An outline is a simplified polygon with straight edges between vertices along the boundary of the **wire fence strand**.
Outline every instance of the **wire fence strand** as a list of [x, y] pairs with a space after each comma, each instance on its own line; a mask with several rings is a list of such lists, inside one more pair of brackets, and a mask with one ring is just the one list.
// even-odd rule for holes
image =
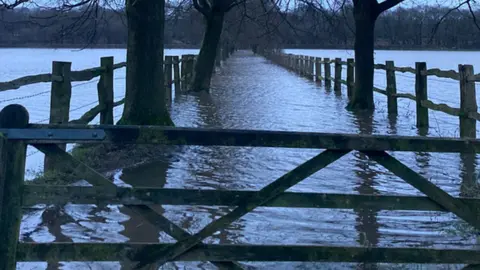
[[410, 79], [413, 79], [414, 81], [415, 77], [413, 76], [400, 73], [395, 73], [396, 77], [398, 74], [398, 76]]
[[81, 86], [90, 84], [97, 83], [101, 80], [99, 79], [95, 80], [93, 80], [81, 83], [79, 83], [72, 85], [72, 89], [73, 88]]
[[29, 95], [25, 96], [18, 97], [7, 99], [1, 100], [0, 103], [10, 102], [13, 101], [27, 99], [39, 96], [44, 95], [50, 92], [50, 90], [46, 90], [48, 91], [45, 91]]
[[[73, 112], [81, 109], [92, 105], [97, 103], [99, 101], [94, 101], [87, 104], [85, 104], [70, 110], [70, 112]], [[38, 153], [40, 153], [40, 151], [33, 151], [29, 153], [27, 153], [27, 157], [33, 156], [34, 155]], [[117, 95], [119, 96], [115, 96], [114, 98], [116, 101], [120, 100], [126, 96], [124, 95]], [[49, 119], [49, 118], [47, 118], [40, 121], [34, 123], [38, 124], [44, 123], [50, 120]], [[121, 117], [121, 113], [116, 119], [117, 120]]]
[[459, 82], [457, 81], [445, 79], [445, 80], [438, 79], [436, 78], [428, 77], [427, 76], [428, 80], [430, 80], [443, 83], [447, 83], [452, 84], [459, 85]]

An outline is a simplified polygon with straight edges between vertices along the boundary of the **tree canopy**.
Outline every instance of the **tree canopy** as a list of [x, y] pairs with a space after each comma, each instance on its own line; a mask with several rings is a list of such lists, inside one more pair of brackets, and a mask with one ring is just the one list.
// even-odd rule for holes
[[[259, 0], [255, 3], [233, 9], [226, 15], [223, 34], [231, 37], [236, 43], [237, 47], [247, 47], [252, 43], [259, 43], [273, 41], [284, 47], [297, 48], [353, 48], [354, 34], [354, 26], [352, 6], [347, 4], [341, 9], [327, 9], [320, 11], [301, 3], [287, 10], [272, 10], [268, 8], [266, 13]], [[29, 8], [19, 8], [12, 10], [0, 10], [0, 46], [81, 46], [89, 42], [93, 46], [126, 46], [127, 37], [126, 20], [123, 9], [100, 8], [97, 12], [97, 21], [93, 14], [80, 25], [76, 22], [84, 9], [78, 9], [67, 11], [56, 9], [46, 9], [33, 6]], [[406, 5], [384, 13], [378, 19], [375, 31], [375, 48], [380, 49], [480, 49], [480, 31], [473, 21], [472, 12], [480, 19], [480, 11], [465, 9], [455, 9], [451, 7], [426, 5], [410, 7]], [[176, 47], [199, 48], [203, 37], [204, 21], [202, 15], [189, 5], [192, 2], [188, 1], [182, 6], [176, 5], [166, 9], [165, 41], [166, 47]], [[94, 34], [93, 31], [95, 25], [97, 26]]]

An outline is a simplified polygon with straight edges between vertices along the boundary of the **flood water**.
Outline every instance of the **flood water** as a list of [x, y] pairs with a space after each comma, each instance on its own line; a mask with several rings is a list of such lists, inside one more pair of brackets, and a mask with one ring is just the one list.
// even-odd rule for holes
[[[380, 95], [374, 95], [377, 109], [372, 117], [352, 114], [344, 109], [347, 104], [346, 89], [340, 94], [290, 72], [248, 52], [239, 51], [226, 62], [213, 78], [211, 95], [177, 95], [171, 106], [172, 117], [177, 126], [378, 134], [445, 136], [458, 136], [458, 118], [430, 111], [431, 128], [421, 132], [415, 128], [415, 104], [407, 100], [399, 101], [399, 113], [397, 117], [389, 117], [386, 112], [386, 99]], [[475, 237], [455, 235], [449, 232], [459, 223], [451, 214], [417, 211], [380, 211], [368, 209], [342, 210], [320, 209], [259, 208], [204, 241], [209, 243], [300, 244], [395, 247], [478, 248]], [[146, 185], [165, 188], [258, 190], [321, 151], [272, 148], [215, 147], [173, 147], [169, 153], [159, 153], [159, 161], [134, 168], [112, 171], [117, 184]], [[156, 238], [163, 242], [173, 241], [170, 237], [150, 226], [121, 207], [67, 204], [59, 211], [43, 206], [30, 210], [25, 214], [21, 230], [22, 241], [48, 242], [53, 241], [96, 242], [151, 241]], [[396, 195], [422, 195], [413, 188], [358, 152], [353, 152], [293, 187], [288, 191], [305, 192]], [[476, 163], [475, 157], [456, 154], [416, 153], [392, 153], [395, 157], [452, 195], [469, 195]], [[380, 52], [377, 61], [394, 60], [398, 66], [414, 66], [410, 61], [426, 61], [429, 68], [456, 69], [456, 65], [479, 56], [476, 52], [413, 52], [418, 57], [409, 57], [412, 52]], [[227, 212], [227, 208], [161, 206], [165, 216], [191, 233], [195, 233], [216, 218]], [[252, 268], [263, 269], [393, 269], [384, 265], [300, 263], [244, 263]], [[116, 62], [124, 60], [124, 50], [93, 50], [80, 52], [76, 55], [66, 50], [57, 50], [61, 56], [74, 61], [74, 70], [98, 65], [100, 56], [115, 55]], [[456, 81], [429, 78], [429, 98], [438, 102], [448, 101], [449, 105], [459, 107], [459, 86]], [[80, 108], [72, 113], [71, 119], [76, 118], [90, 108], [83, 105], [96, 101], [96, 83], [78, 85], [73, 89], [72, 108]], [[19, 103], [28, 107], [33, 123], [48, 117], [48, 93], [31, 98], [14, 100], [0, 103], [0, 107], [10, 103]], [[23, 73], [19, 71], [9, 73], [7, 65], [0, 66], [0, 79], [4, 81], [25, 75], [48, 72], [53, 50], [41, 50], [45, 56], [37, 71], [32, 67]], [[0, 100], [15, 98], [48, 90], [48, 83], [0, 93]], [[60, 263], [62, 269], [120, 269], [120, 263], [97, 264], [73, 263]], [[289, 50], [293, 53], [325, 57], [352, 57], [348, 51], [306, 50]], [[397, 78], [398, 92], [414, 93], [414, 74], [399, 74]], [[213, 265], [206, 263], [167, 263], [163, 269], [216, 269]], [[28, 167], [32, 177], [44, 157], [29, 149]], [[116, 72], [115, 96], [120, 100], [124, 92], [124, 69]], [[19, 269], [46, 269], [47, 263], [21, 263]], [[376, 72], [375, 84], [380, 88], [385, 88], [384, 74]], [[397, 265], [394, 269], [424, 269], [417, 265]], [[40, 53], [34, 50], [17, 50], [17, 54]], [[192, 53], [192, 51], [172, 50], [166, 54]], [[116, 118], [120, 118], [121, 108], [116, 108]], [[458, 269], [462, 266], [445, 266], [449, 269]], [[0, 59], [7, 52], [0, 50]], [[447, 60], [440, 62], [439, 54]], [[438, 269], [439, 265], [425, 268]], [[51, 264], [50, 270], [58, 266]]]

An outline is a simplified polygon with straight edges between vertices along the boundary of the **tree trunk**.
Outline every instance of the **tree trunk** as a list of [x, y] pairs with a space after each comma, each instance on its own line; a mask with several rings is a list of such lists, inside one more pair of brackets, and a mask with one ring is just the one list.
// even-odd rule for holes
[[163, 70], [164, 30], [164, 0], [126, 0], [126, 6], [128, 35], [127, 48], [126, 87], [125, 104], [123, 114], [119, 124], [152, 125], [173, 125], [166, 106], [166, 92], [164, 82]]
[[216, 11], [206, 18], [206, 28], [202, 44], [195, 67], [194, 77], [189, 90], [198, 92], [203, 91], [209, 91], [211, 78], [215, 64], [216, 53], [218, 48], [223, 26], [225, 12], [221, 11]]
[[354, 6], [354, 14], [356, 30], [354, 50], [355, 50], [355, 86], [352, 99], [348, 107], [354, 110], [374, 110], [373, 89], [374, 63], [374, 31], [376, 18], [375, 9], [372, 3], [376, 1], [363, 1], [363, 0]]

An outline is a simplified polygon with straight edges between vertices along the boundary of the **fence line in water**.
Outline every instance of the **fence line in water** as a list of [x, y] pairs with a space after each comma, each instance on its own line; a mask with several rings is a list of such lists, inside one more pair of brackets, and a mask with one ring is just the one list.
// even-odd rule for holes
[[[452, 116], [458, 116], [460, 121], [460, 137], [476, 138], [476, 121], [480, 121], [480, 114], [477, 110], [475, 84], [480, 82], [480, 74], [474, 74], [473, 65], [458, 65], [458, 72], [454, 70], [442, 70], [437, 68], [427, 69], [425, 62], [416, 62], [415, 68], [411, 67], [396, 67], [393, 61], [386, 61], [386, 64], [374, 64], [376, 70], [386, 70], [386, 89], [382, 89], [375, 86], [373, 91], [381, 94], [387, 97], [388, 114], [398, 114], [397, 98], [404, 98], [412, 100], [416, 102], [416, 125], [420, 128], [428, 128], [429, 124], [428, 109], [442, 112]], [[341, 91], [341, 84], [347, 85], [347, 95], [350, 100], [353, 95], [355, 81], [354, 80], [354, 73], [355, 63], [353, 58], [348, 58], [346, 62], [339, 58], [334, 59], [281, 53], [277, 51], [271, 51], [263, 54], [266, 58], [281, 66], [293, 71], [300, 75], [319, 82], [324, 81], [327, 88], [331, 88], [332, 80], [334, 83], [334, 91]], [[436, 103], [428, 99], [427, 90], [427, 76], [433, 76], [455, 80], [459, 82], [460, 94], [460, 108], [452, 107], [444, 103]], [[402, 73], [412, 73], [416, 77], [408, 77], [415, 80], [415, 94], [405, 93], [397, 93], [397, 88], [396, 75], [403, 75]], [[347, 75], [346, 80], [342, 79], [342, 67], [347, 65]], [[332, 77], [331, 64], [334, 64], [334, 77]], [[322, 64], [324, 69], [324, 76], [322, 76]]]
[[[114, 80], [125, 79], [125, 77], [114, 78], [114, 71], [126, 67], [126, 62], [121, 62], [114, 65], [114, 57], [102, 57], [100, 67], [91, 68], [75, 71], [71, 71], [71, 62], [66, 62], [52, 61], [52, 73], [48, 73], [24, 76], [7, 82], [0, 82], [0, 92], [11, 90], [16, 90], [21, 87], [33, 84], [52, 82], [51, 89], [49, 90], [29, 95], [0, 100], [0, 103], [10, 103], [14, 101], [31, 98], [51, 93], [50, 116], [36, 123], [65, 124], [88, 124], [100, 114], [100, 124], [114, 124], [113, 109], [124, 104], [125, 100], [124, 95], [114, 97]], [[177, 56], [166, 55], [164, 62], [164, 73], [166, 97], [166, 103], [172, 102], [172, 91], [179, 92], [186, 89], [187, 83], [193, 78], [193, 74], [195, 63], [197, 56], [192, 54]], [[98, 101], [90, 102], [70, 109], [72, 89], [76, 87], [93, 83], [97, 83]], [[234, 52], [225, 48], [220, 48], [217, 52], [217, 57], [216, 66], [218, 67]], [[70, 120], [70, 113], [97, 104], [85, 113], [78, 119]], [[26, 156], [32, 156], [40, 152], [38, 151], [32, 151]], [[92, 81], [95, 77], [100, 77], [98, 80]], [[74, 85], [70, 82], [82, 82]]]

